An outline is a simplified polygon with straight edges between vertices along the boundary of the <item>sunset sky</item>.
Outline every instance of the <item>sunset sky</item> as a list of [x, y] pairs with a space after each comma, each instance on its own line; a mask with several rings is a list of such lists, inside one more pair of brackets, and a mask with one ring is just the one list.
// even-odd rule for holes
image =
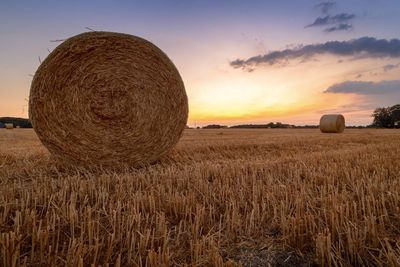
[[179, 70], [185, 84], [189, 99], [189, 125], [193, 126], [214, 123], [225, 124], [282, 122], [301, 125], [318, 123], [320, 115], [326, 113], [344, 113], [348, 125], [365, 125], [371, 123], [370, 115], [375, 107], [400, 104], [400, 0], [349, 0], [324, 2], [308, 0], [284, 1], [182, 1], [0, 1], [0, 116], [27, 117], [27, 100], [32, 77], [40, 63], [59, 43], [50, 40], [64, 39], [85, 31], [85, 27], [97, 30], [122, 32], [140, 36], [151, 41], [167, 53]]

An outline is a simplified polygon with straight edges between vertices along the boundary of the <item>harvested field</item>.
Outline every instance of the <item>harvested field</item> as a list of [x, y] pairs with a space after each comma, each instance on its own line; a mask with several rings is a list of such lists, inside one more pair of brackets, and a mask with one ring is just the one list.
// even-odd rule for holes
[[55, 166], [32, 130], [17, 129], [13, 131], [0, 130], [0, 266], [88, 266], [92, 265], [141, 266], [309, 266], [317, 265], [332, 266], [400, 266], [400, 130], [348, 129], [342, 134], [322, 134], [318, 129], [252, 130], [187, 130], [172, 154], [153, 165], [146, 168], [111, 172], [96, 170], [88, 171]]

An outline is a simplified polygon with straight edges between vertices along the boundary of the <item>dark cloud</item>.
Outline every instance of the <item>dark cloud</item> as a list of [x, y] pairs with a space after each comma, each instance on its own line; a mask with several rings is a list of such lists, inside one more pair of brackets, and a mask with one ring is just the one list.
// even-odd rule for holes
[[356, 16], [355, 14], [341, 13], [333, 16], [329, 15], [322, 17], [318, 17], [313, 23], [306, 26], [305, 25], [306, 28], [310, 27], [325, 26], [329, 25], [346, 23], [355, 18]]
[[333, 85], [324, 91], [324, 93], [335, 93], [347, 94], [370, 95], [380, 95], [396, 93], [400, 93], [400, 80], [384, 80], [379, 82], [361, 81], [347, 81]]
[[355, 14], [341, 13], [331, 17], [331, 20], [335, 23], [345, 22], [355, 18], [356, 16]]
[[325, 1], [327, 2], [322, 2], [316, 5], [315, 8], [320, 9], [323, 14], [325, 14], [329, 13], [329, 12], [336, 4], [336, 2], [335, 2]]
[[313, 23], [305, 26], [305, 28], [316, 27], [325, 27], [324, 32], [329, 33], [340, 31], [349, 30], [353, 29], [353, 25], [351, 21], [356, 18], [356, 14], [344, 13], [340, 13], [335, 15], [331, 13], [332, 8], [336, 5], [336, 2], [326, 1], [314, 6], [321, 11], [321, 15], [315, 19]]
[[350, 103], [336, 108], [330, 111], [325, 110], [323, 113], [351, 113], [353, 118], [357, 114], [363, 117], [368, 114], [371, 114], [376, 107], [381, 107], [392, 106], [397, 103], [400, 98], [400, 80], [385, 80], [376, 82], [368, 81], [347, 81], [335, 84], [326, 89], [323, 93], [350, 94], [355, 94], [359, 97], [354, 98]]
[[265, 64], [270, 65], [281, 64], [293, 59], [300, 59], [304, 61], [308, 60], [317, 55], [325, 54], [329, 54], [337, 56], [342, 56], [364, 58], [368, 57], [373, 58], [400, 57], [400, 39], [393, 39], [389, 40], [385, 39], [378, 39], [371, 37], [363, 37], [358, 39], [354, 39], [349, 41], [332, 41], [320, 44], [304, 45], [299, 46], [296, 48], [286, 49], [278, 51], [273, 51], [263, 55], [254, 56], [247, 59], [237, 59], [231, 62], [230, 65], [235, 68], [253, 68], [256, 66]]
[[384, 66], [383, 67], [383, 71], [386, 72], [390, 71], [399, 67], [400, 66], [400, 62], [399, 64], [388, 64]]
[[330, 16], [328, 15], [324, 17], [318, 17], [314, 22], [310, 24], [305, 26], [305, 28], [319, 26], [324, 26], [332, 23], [328, 22], [330, 21]]
[[343, 23], [339, 24], [339, 25], [328, 28], [327, 27], [324, 31], [328, 33], [336, 31], [346, 30], [350, 30], [354, 28], [353, 27], [351, 24], [344, 23]]

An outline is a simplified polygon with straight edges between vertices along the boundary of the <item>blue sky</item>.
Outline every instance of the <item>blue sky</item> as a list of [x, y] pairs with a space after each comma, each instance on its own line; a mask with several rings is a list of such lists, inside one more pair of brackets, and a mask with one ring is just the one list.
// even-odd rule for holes
[[[317, 123], [321, 113], [328, 111], [344, 113], [351, 124], [366, 124], [371, 120], [369, 114], [375, 106], [393, 105], [400, 101], [399, 89], [383, 90], [373, 95], [354, 92], [325, 92], [334, 85], [348, 85], [348, 81], [359, 82], [367, 92], [372, 81], [377, 91], [389, 81], [392, 87], [399, 80], [400, 68], [396, 68], [400, 60], [392, 54], [377, 58], [364, 53], [344, 57], [329, 53], [313, 55], [311, 59], [304, 63], [300, 60], [290, 59], [288, 64], [273, 66], [266, 64], [251, 66], [251, 72], [245, 69], [232, 67], [230, 63], [237, 59], [245, 60], [289, 48], [296, 50], [299, 45], [322, 44], [331, 41], [347, 41], [368, 36], [379, 40], [400, 39], [400, 1], [349, 0], [345, 1], [329, 1], [328, 10], [323, 11], [320, 4], [328, 1], [12, 1], [0, 3], [0, 98], [5, 100], [0, 108], [0, 116], [27, 116], [26, 101], [32, 76], [40, 62], [58, 43], [49, 40], [63, 39], [85, 31], [85, 26], [97, 30], [124, 32], [143, 37], [153, 42], [167, 53], [177, 66], [184, 80], [189, 97], [190, 109], [189, 124], [223, 123], [227, 124], [278, 121], [298, 124]], [[304, 27], [314, 23], [319, 17], [327, 24], [311, 27]], [[389, 71], [383, 71], [384, 66], [393, 65]]]

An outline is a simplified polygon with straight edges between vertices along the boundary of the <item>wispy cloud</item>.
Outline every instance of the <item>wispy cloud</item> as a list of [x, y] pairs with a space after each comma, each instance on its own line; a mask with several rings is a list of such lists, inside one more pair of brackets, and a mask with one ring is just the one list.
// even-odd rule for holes
[[371, 114], [371, 109], [375, 108], [375, 105], [368, 104], [362, 103], [353, 103], [349, 105], [342, 105], [335, 108], [327, 109], [321, 109], [316, 111], [319, 113], [325, 114], [334, 113], [350, 113], [364, 111], [368, 111], [368, 114]]
[[326, 1], [328, 2], [322, 2], [314, 7], [321, 11], [321, 16], [317, 17], [314, 22], [310, 24], [305, 26], [305, 28], [316, 27], [329, 27], [324, 29], [324, 32], [329, 33], [337, 31], [344, 31], [353, 29], [353, 24], [350, 22], [356, 18], [355, 14], [346, 13], [332, 14], [331, 12], [332, 8], [337, 4], [334, 2]]
[[341, 13], [333, 16], [329, 15], [322, 17], [318, 17], [313, 23], [306, 26], [305, 25], [306, 28], [310, 27], [325, 26], [329, 25], [346, 23], [356, 17], [356, 15], [352, 14], [345, 13]]
[[395, 93], [400, 93], [400, 80], [384, 80], [379, 82], [363, 81], [346, 81], [341, 83], [335, 84], [326, 89], [323, 93], [336, 93], [347, 94], [370, 95], [381, 95]]
[[383, 67], [383, 71], [386, 72], [390, 71], [399, 67], [400, 65], [400, 63], [396, 64], [388, 64], [384, 66]]
[[371, 37], [362, 37], [362, 38], [345, 41], [332, 41], [324, 43], [307, 45], [301, 45], [296, 48], [273, 51], [263, 55], [259, 55], [245, 59], [237, 59], [230, 62], [230, 65], [235, 68], [253, 69], [257, 66], [262, 65], [270, 65], [281, 64], [294, 59], [300, 59], [304, 61], [308, 60], [315, 56], [325, 54], [329, 54], [337, 56], [365, 58], [375, 58], [400, 57], [400, 39], [393, 39], [389, 40], [385, 39], [378, 39]]
[[336, 31], [346, 30], [350, 30], [354, 28], [353, 27], [351, 24], [343, 23], [342, 23], [337, 26], [329, 27], [331, 28], [326, 28], [324, 31], [328, 33]]
[[325, 14], [329, 13], [329, 12], [336, 4], [336, 2], [330, 1], [325, 1], [327, 2], [322, 2], [316, 5], [315, 4], [315, 8], [320, 9], [323, 14]]

